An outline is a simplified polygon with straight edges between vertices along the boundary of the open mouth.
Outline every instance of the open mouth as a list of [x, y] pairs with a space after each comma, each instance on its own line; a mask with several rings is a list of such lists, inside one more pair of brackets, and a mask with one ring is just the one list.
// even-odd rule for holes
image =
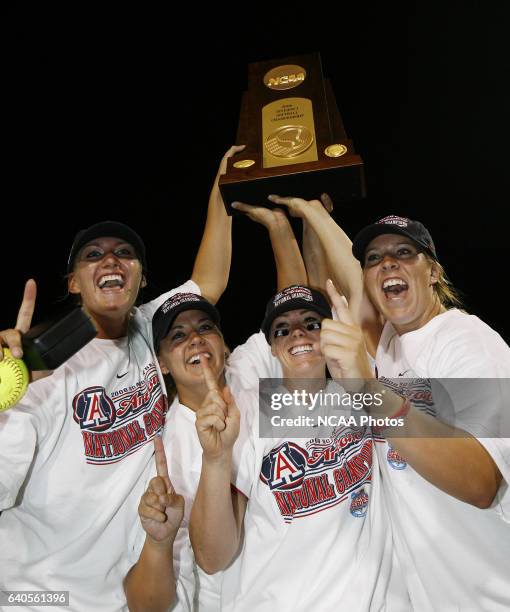
[[408, 284], [403, 280], [399, 278], [391, 278], [384, 281], [382, 285], [382, 289], [386, 296], [389, 298], [397, 297], [405, 291], [409, 290]]
[[212, 357], [212, 355], [208, 352], [200, 352], [202, 353], [197, 353], [188, 358], [186, 362], [189, 365], [199, 365], [202, 357], [207, 358], [209, 361]]
[[118, 274], [110, 274], [108, 275], [104, 275], [99, 278], [97, 285], [101, 290], [110, 289], [121, 289], [125, 286], [125, 282], [122, 276]]
[[303, 344], [305, 345], [300, 345], [292, 347], [289, 349], [289, 353], [293, 356], [303, 355], [304, 354], [310, 353], [314, 350], [311, 344]]

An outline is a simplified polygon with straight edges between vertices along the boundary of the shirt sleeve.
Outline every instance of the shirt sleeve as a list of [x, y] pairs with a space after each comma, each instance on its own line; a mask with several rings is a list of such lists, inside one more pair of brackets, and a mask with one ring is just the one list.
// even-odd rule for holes
[[491, 507], [485, 511], [495, 511], [503, 521], [510, 523], [510, 438], [504, 436], [510, 435], [502, 429], [502, 416], [507, 409], [504, 388], [508, 386], [509, 379], [452, 379], [432, 380], [433, 386], [439, 384], [442, 388], [444, 397], [439, 403], [437, 416], [443, 421], [456, 428], [474, 437], [488, 453], [502, 474], [502, 482]]
[[[510, 349], [499, 335], [475, 317], [465, 315], [449, 326], [443, 326], [440, 331], [434, 338], [430, 350], [422, 351], [425, 368], [424, 372], [432, 381], [435, 399], [437, 389], [442, 388], [442, 401], [438, 411], [438, 416], [450, 425], [466, 431], [477, 438], [502, 438], [510, 436], [510, 412], [508, 408], [508, 398], [510, 394]], [[422, 375], [419, 367], [417, 374]]]
[[0, 415], [0, 436], [1, 446], [0, 455], [2, 467], [0, 471], [0, 510], [4, 510], [15, 505], [17, 495], [26, 477], [34, 456], [38, 437], [35, 419], [28, 413], [17, 406], [6, 413]]
[[506, 396], [504, 390], [508, 385], [508, 380], [483, 378], [479, 379], [471, 378], [431, 379], [432, 390], [437, 416], [444, 422], [454, 427], [465, 431], [477, 438], [497, 438], [502, 436], [501, 424], [503, 415], [506, 410]]
[[495, 511], [505, 522], [510, 523], [510, 438], [481, 438], [477, 440], [486, 449], [496, 464], [502, 475], [502, 481], [490, 510]]
[[14, 407], [0, 415], [0, 510], [4, 510], [15, 505], [19, 493], [25, 481], [39, 448], [49, 432], [59, 427], [59, 416], [53, 407], [61, 405], [58, 400], [59, 381], [63, 373], [64, 365], [50, 376], [37, 382], [32, 383], [23, 399]]
[[245, 390], [252, 389], [258, 389], [259, 378], [282, 378], [282, 372], [281, 366], [277, 359], [272, 355], [270, 346], [267, 342], [263, 333], [259, 332], [249, 337], [245, 343], [239, 346], [233, 351], [228, 360], [228, 369], [230, 378], [234, 387]]

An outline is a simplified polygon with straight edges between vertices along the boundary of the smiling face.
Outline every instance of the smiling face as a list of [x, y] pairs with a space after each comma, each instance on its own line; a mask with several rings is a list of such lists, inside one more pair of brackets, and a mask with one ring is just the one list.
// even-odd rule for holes
[[225, 366], [225, 357], [226, 347], [220, 331], [208, 314], [200, 310], [188, 310], [179, 314], [175, 319], [166, 337], [161, 341], [159, 355], [162, 373], [171, 375], [176, 385], [181, 401], [186, 388], [206, 385], [199, 359], [207, 359], [214, 376], [218, 381], [222, 380]]
[[364, 280], [366, 290], [373, 304], [382, 316], [391, 322], [399, 335], [418, 329], [443, 310], [432, 286], [437, 282], [437, 268], [411, 240], [398, 234], [383, 234], [371, 241], [366, 249], [364, 263]]
[[325, 374], [325, 360], [319, 349], [314, 349], [314, 344], [318, 344], [320, 337], [320, 325], [323, 317], [314, 311], [308, 310], [293, 310], [276, 317], [272, 324], [270, 333], [272, 354], [281, 362], [284, 378], [323, 378]]
[[93, 318], [100, 319], [104, 317], [124, 320], [129, 314], [136, 300], [140, 288], [145, 285], [141, 264], [132, 245], [118, 238], [112, 237], [102, 237], [89, 242], [80, 251], [75, 260], [73, 270], [69, 276], [68, 285], [70, 294], [80, 294], [82, 303]]

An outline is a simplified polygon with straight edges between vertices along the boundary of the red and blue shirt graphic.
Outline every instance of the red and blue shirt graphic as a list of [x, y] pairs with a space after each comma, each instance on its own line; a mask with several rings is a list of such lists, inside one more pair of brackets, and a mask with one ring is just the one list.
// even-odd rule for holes
[[368, 491], [372, 476], [372, 456], [373, 446], [371, 432], [364, 428], [356, 430], [344, 428], [334, 431], [331, 438], [321, 439], [282, 441], [264, 456], [259, 479], [268, 486], [280, 513], [286, 523], [326, 510], [343, 502], [350, 502], [351, 516], [364, 517], [368, 507]]
[[142, 377], [137, 383], [108, 393], [103, 386], [90, 386], [80, 391], [73, 399], [73, 416], [76, 423], [80, 425], [87, 464], [109, 464], [117, 462], [136, 451], [150, 441], [163, 426], [167, 409], [167, 400], [162, 389], [155, 364], [151, 363], [143, 370]]

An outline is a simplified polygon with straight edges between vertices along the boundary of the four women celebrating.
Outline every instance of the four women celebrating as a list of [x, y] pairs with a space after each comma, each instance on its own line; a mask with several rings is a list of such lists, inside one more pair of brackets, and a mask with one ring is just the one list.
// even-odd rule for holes
[[[463, 312], [440, 264], [431, 235], [421, 223], [393, 215], [363, 229], [352, 244], [328, 213], [324, 202], [271, 196], [270, 200], [304, 221], [304, 264], [284, 211], [235, 205], [268, 230], [276, 260], [278, 294], [269, 302], [260, 332], [230, 354], [221, 334], [219, 314], [214, 305], [226, 286], [230, 263], [230, 220], [226, 215], [215, 183], [211, 197], [206, 228], [190, 282], [138, 309], [133, 304], [146, 280], [145, 245], [129, 227], [107, 221], [78, 234], [69, 257], [69, 287], [95, 322], [99, 336], [48, 378], [34, 383], [20, 404], [0, 417], [3, 469], [0, 477], [2, 588], [71, 590], [71, 610], [121, 610], [126, 606], [122, 584], [131, 610], [296, 610], [344, 608], [352, 610], [501, 610], [510, 608], [510, 539], [507, 484], [510, 478], [510, 446], [499, 431], [506, 412], [504, 379], [510, 378], [510, 350], [500, 336], [476, 317]], [[357, 426], [333, 429], [326, 438], [263, 437], [259, 431], [258, 379], [280, 377], [282, 388], [293, 390], [306, 379], [313, 389], [384, 391], [384, 403], [372, 411], [374, 416], [403, 418], [403, 427], [377, 430]], [[0, 332], [2, 343], [14, 352], [22, 350], [18, 330]], [[29, 326], [36, 288], [28, 284], [22, 309]], [[154, 469], [152, 442], [157, 433]]]

